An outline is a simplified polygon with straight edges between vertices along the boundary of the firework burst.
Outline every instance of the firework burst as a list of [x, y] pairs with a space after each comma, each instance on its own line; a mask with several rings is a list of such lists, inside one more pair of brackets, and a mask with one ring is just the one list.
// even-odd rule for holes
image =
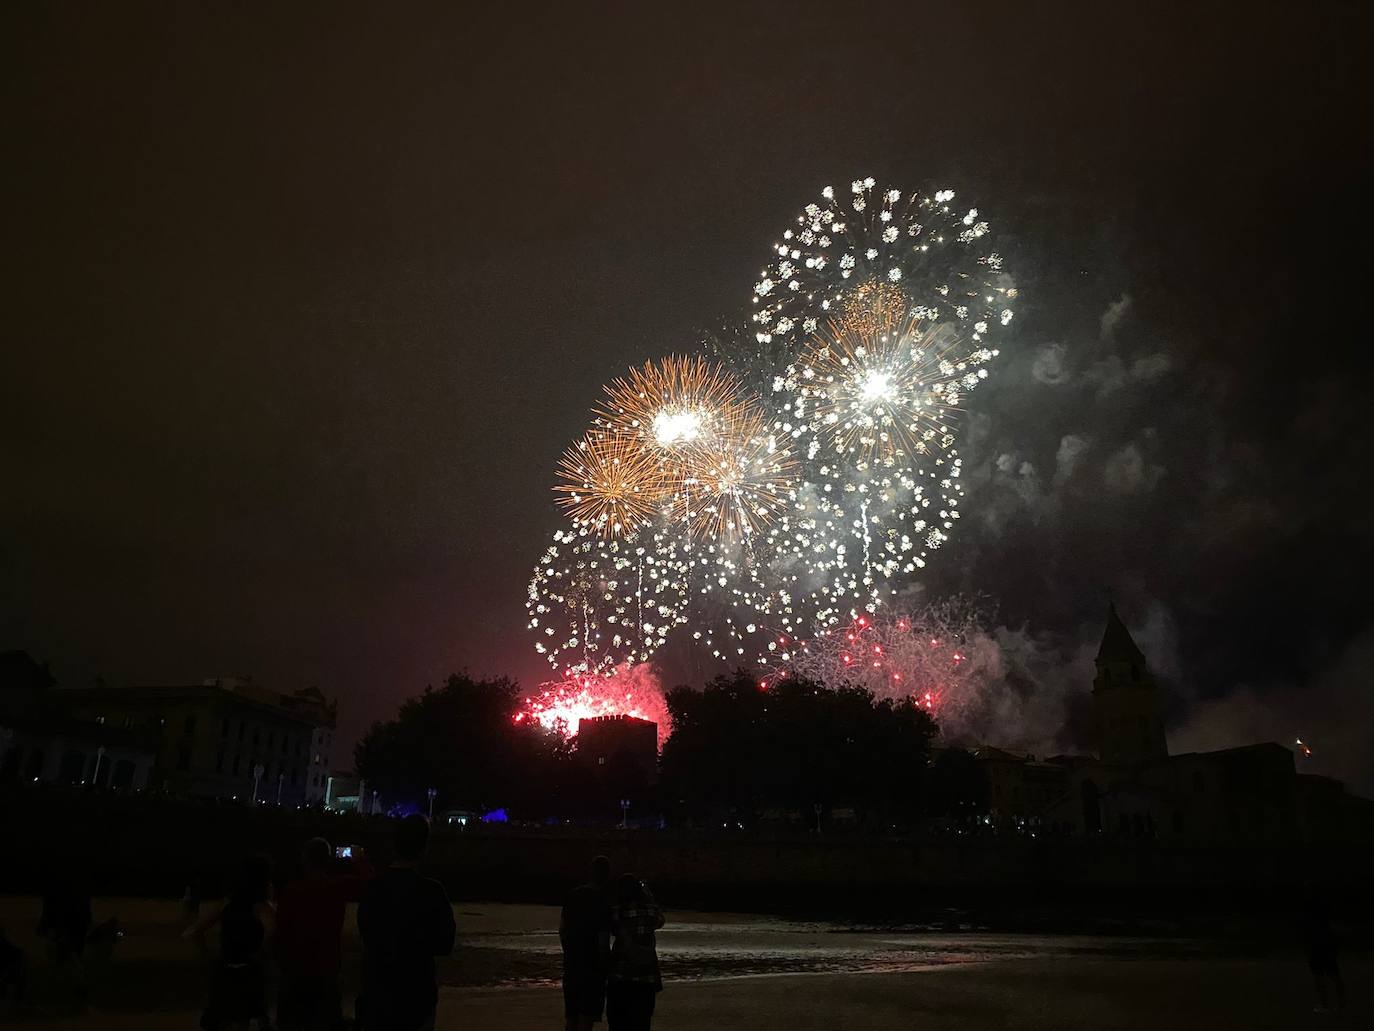
[[859, 309], [857, 314], [830, 323], [780, 381], [780, 391], [795, 394], [790, 406], [798, 419], [808, 419], [808, 429], [825, 437], [820, 450], [851, 458], [862, 471], [874, 463], [888, 468], [917, 464], [934, 449], [947, 449], [954, 443], [953, 420], [963, 394], [987, 376], [985, 365], [997, 352], [981, 347], [964, 354], [952, 326], [931, 326], [911, 311]]
[[887, 612], [877, 615], [862, 615], [847, 623], [803, 641], [780, 634], [771, 644], [764, 681], [789, 677], [812, 681], [828, 687], [853, 686], [863, 688], [879, 698], [908, 699], [938, 715], [955, 718], [990, 667], [1000, 675], [1000, 652], [985, 631], [979, 607], [959, 597], [908, 612]]
[[1001, 277], [1002, 256], [990, 249], [989, 225], [974, 207], [965, 211], [953, 206], [953, 190], [905, 192], [895, 188], [877, 189], [875, 180], [868, 178], [852, 182], [847, 195], [827, 186], [821, 204], [810, 203], [773, 249], [774, 257], [755, 284], [753, 318], [759, 343], [770, 344], [783, 340], [799, 344], [844, 306], [846, 296], [882, 288], [889, 303], [899, 290], [906, 306], [934, 322], [946, 317], [971, 325], [975, 341], [994, 325], [1010, 323], [1016, 291]]
[[809, 205], [775, 248], [775, 258], [754, 288], [756, 349], [732, 348], [747, 362], [751, 353], [774, 364], [769, 399], [777, 414], [775, 425], [794, 439], [802, 465], [792, 511], [770, 540], [778, 575], [768, 613], [791, 632], [805, 633], [839, 626], [860, 612], [874, 613], [901, 593], [955, 529], [962, 495], [957, 418], [964, 396], [987, 375], [985, 364], [998, 354], [990, 339], [1013, 318], [1008, 304], [1017, 294], [1001, 271], [1001, 257], [988, 248], [988, 226], [973, 209], [962, 213], [951, 207], [952, 191], [905, 193], [856, 179], [846, 197], [826, 189], [823, 204]]
[[[754, 288], [752, 334], [728, 325], [710, 340], [729, 368], [692, 354], [650, 361], [611, 381], [593, 408], [592, 427], [561, 461], [556, 493], [573, 526], [557, 534], [530, 581], [528, 611], [540, 652], [582, 692], [606, 692], [610, 670], [650, 659], [675, 627], [688, 623], [693, 640], [728, 662], [776, 652], [781, 641], [790, 655], [808, 654], [794, 642], [828, 642], [860, 620], [891, 610], [956, 527], [962, 498], [959, 415], [970, 391], [983, 380], [1016, 295], [978, 210], [955, 208], [952, 190], [902, 192], [863, 178], [807, 207], [780, 240]], [[892, 676], [931, 680], [933, 666], [915, 674], [892, 668]]]
[[787, 440], [780, 441], [769, 429], [761, 411], [752, 406], [740, 419], [731, 437], [715, 439], [701, 448], [690, 477], [683, 482], [688, 530], [697, 541], [737, 542], [755, 537], [761, 528], [769, 526], [789, 502], [798, 467]]
[[529, 584], [527, 604], [528, 626], [536, 635], [536, 648], [555, 668], [572, 673], [599, 674], [622, 664], [644, 662], [659, 648], [672, 628], [684, 620], [683, 565], [673, 545], [649, 529], [631, 537], [610, 540], [584, 529], [556, 531], [553, 544], [545, 552]]
[[592, 431], [565, 452], [557, 468], [561, 479], [553, 488], [559, 495], [558, 501], [576, 525], [610, 537], [633, 535], [652, 521], [668, 494], [670, 484], [660, 465], [641, 445], [636, 437], [604, 431]]
[[610, 428], [634, 435], [664, 456], [691, 459], [698, 447], [719, 440], [739, 439], [739, 422], [747, 405], [733, 376], [702, 358], [671, 356], [658, 362], [649, 362], [606, 385], [604, 399], [596, 406], [595, 413]]

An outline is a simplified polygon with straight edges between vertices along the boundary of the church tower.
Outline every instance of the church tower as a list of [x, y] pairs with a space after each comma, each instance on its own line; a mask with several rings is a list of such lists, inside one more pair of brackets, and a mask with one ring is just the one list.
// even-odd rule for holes
[[1104, 763], [1127, 766], [1148, 764], [1166, 759], [1168, 754], [1163, 725], [1158, 686], [1149, 671], [1143, 654], [1111, 604], [1104, 634], [1095, 662], [1097, 671], [1092, 691], [1099, 757]]

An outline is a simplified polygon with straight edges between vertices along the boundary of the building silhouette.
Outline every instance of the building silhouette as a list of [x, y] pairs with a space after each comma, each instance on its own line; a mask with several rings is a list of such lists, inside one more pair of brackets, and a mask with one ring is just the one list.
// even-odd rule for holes
[[1143, 654], [1120, 619], [1114, 605], [1110, 605], [1104, 634], [1095, 660], [1096, 672], [1092, 690], [1092, 696], [1098, 755], [1104, 763], [1128, 766], [1159, 762], [1168, 757], [1159, 689]]
[[1113, 606], [1109, 606], [1092, 686], [1094, 754], [1056, 756], [1041, 760], [987, 745], [974, 751], [987, 805], [985, 824], [1020, 832], [1082, 835], [1201, 844], [1247, 844], [1289, 841], [1317, 842], [1374, 837], [1374, 802], [1349, 795], [1337, 780], [1298, 772], [1293, 751], [1276, 743], [1264, 742], [1214, 751], [1170, 755], [1164, 730], [1162, 693], [1146, 659]]
[[246, 676], [212, 678], [197, 685], [102, 687], [54, 691], [64, 711], [85, 722], [115, 730], [140, 732], [155, 742], [155, 759], [147, 787], [179, 795], [250, 799], [282, 805], [300, 805], [324, 800], [329, 760], [326, 741], [331, 743], [338, 710], [314, 687], [287, 695], [264, 688]]
[[608, 778], [646, 787], [657, 782], [657, 725], [652, 721], [626, 715], [583, 718], [578, 722], [577, 752], [582, 762], [592, 767]]

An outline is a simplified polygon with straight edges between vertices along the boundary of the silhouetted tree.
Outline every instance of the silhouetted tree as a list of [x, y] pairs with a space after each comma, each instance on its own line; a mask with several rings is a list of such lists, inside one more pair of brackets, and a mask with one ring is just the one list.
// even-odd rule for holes
[[556, 793], [554, 770], [562, 743], [535, 724], [514, 721], [519, 708], [518, 686], [508, 679], [474, 680], [466, 675], [453, 675], [438, 691], [428, 687], [423, 694], [404, 702], [394, 720], [375, 723], [355, 748], [356, 772], [389, 798], [421, 800], [429, 787], [437, 788], [442, 808], [542, 810]]
[[804, 820], [814, 805], [851, 808], [869, 824], [911, 823], [920, 814], [930, 741], [936, 729], [927, 712], [908, 702], [880, 701], [857, 687], [832, 690], [796, 680], [783, 680], [764, 688], [744, 672], [718, 678], [700, 692], [678, 687], [667, 695], [675, 729], [663, 752], [664, 797], [685, 813], [707, 817], [752, 819], [772, 809], [799, 814]]

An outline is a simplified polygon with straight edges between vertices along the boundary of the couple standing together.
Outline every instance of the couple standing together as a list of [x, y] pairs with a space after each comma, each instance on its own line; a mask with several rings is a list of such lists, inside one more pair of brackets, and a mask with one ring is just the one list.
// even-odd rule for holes
[[593, 862], [591, 882], [572, 891], [563, 909], [560, 930], [564, 967], [563, 982], [567, 1031], [589, 1031], [605, 1012], [609, 1031], [649, 1031], [657, 993], [663, 988], [656, 953], [655, 931], [664, 925], [663, 912], [641, 881], [631, 873], [623, 875], [612, 885], [609, 859], [599, 855]]

